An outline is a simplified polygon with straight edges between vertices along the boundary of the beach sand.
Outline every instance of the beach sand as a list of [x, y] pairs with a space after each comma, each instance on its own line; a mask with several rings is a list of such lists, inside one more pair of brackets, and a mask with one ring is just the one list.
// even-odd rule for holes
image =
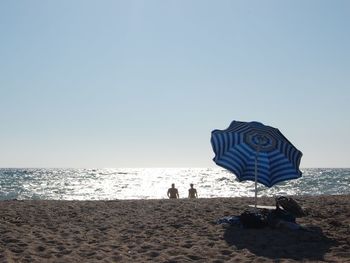
[[[246, 209], [249, 204], [253, 204], [253, 198], [220, 198], [191, 200], [187, 199], [171, 200], [132, 200], [96, 201], [0, 201], [0, 262], [193, 262], [296, 262], [305, 261], [350, 262], [350, 195], [337, 196], [294, 197], [310, 213], [305, 217], [296, 219], [298, 223], [309, 227], [310, 231], [266, 228], [262, 229], [245, 229], [237, 227], [227, 227], [214, 223], [217, 219], [229, 215], [238, 215]], [[259, 198], [259, 205], [274, 205], [273, 198]]]

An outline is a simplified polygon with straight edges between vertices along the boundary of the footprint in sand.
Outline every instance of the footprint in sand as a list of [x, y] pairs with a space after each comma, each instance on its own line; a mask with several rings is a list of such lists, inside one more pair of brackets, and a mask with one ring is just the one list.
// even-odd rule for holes
[[147, 255], [153, 258], [157, 257], [161, 254], [159, 252], [155, 251], [149, 251], [151, 252], [147, 253]]
[[47, 249], [43, 246], [37, 246], [36, 249], [36, 251], [41, 252], [45, 251]]

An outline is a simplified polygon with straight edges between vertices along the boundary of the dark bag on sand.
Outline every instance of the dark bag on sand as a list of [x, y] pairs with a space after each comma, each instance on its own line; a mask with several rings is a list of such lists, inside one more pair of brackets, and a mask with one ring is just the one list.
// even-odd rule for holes
[[301, 207], [294, 199], [290, 197], [281, 196], [276, 198], [276, 205], [277, 207], [281, 206], [284, 210], [293, 215], [296, 217], [300, 217], [305, 216], [305, 213]]
[[281, 209], [275, 209], [277, 210], [273, 211], [274, 212], [276, 217], [280, 219], [285, 221], [290, 222], [296, 223], [296, 217], [292, 214], [286, 211], [284, 211]]
[[267, 226], [267, 221], [265, 217], [261, 214], [259, 212], [245, 211], [240, 215], [240, 221], [244, 228], [262, 228]]
[[267, 222], [270, 227], [276, 227], [277, 225], [281, 220], [284, 221], [292, 223], [296, 223], [296, 221], [295, 216], [279, 208], [278, 208], [275, 210], [270, 211], [267, 215]]

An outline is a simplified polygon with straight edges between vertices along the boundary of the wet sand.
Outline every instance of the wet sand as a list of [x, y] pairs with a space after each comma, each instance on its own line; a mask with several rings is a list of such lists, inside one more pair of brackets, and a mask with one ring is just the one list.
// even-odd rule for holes
[[[350, 195], [336, 196], [294, 197], [309, 212], [306, 217], [298, 218], [297, 222], [313, 231], [278, 229], [244, 229], [237, 227], [227, 227], [214, 223], [217, 219], [229, 215], [238, 215], [246, 209], [249, 204], [253, 204], [253, 198], [230, 198], [161, 200], [79, 201], [0, 201], [0, 262], [205, 262], [314, 262], [318, 261], [337, 262], [350, 262]], [[259, 205], [275, 205], [272, 198], [259, 198]]]

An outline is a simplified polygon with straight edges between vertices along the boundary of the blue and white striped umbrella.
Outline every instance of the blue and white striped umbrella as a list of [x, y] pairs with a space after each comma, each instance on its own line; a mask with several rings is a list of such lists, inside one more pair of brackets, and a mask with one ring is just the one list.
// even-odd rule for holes
[[212, 131], [211, 142], [213, 149], [215, 153], [214, 162], [218, 165], [227, 169], [235, 174], [239, 181], [250, 180], [255, 181], [255, 198], [257, 194], [257, 182], [261, 183], [268, 187], [270, 187], [279, 182], [287, 180], [299, 178], [302, 174], [299, 168], [302, 153], [277, 129], [258, 122], [247, 122], [233, 121], [229, 127], [225, 130], [216, 130]]

